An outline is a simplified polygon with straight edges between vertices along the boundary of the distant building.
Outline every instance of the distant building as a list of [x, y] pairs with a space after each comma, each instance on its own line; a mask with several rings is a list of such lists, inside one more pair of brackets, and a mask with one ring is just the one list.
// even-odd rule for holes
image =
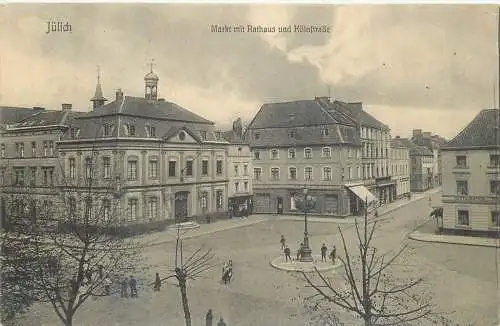
[[442, 181], [440, 161], [440, 147], [446, 143], [445, 139], [437, 135], [433, 135], [429, 132], [424, 132], [420, 129], [413, 129], [413, 135], [411, 139], [416, 145], [423, 146], [430, 150], [433, 154], [432, 178], [432, 182], [431, 187], [435, 187], [441, 185]]
[[[369, 128], [361, 129], [359, 121], [362, 115], [364, 125], [368, 126], [368, 115], [364, 113], [346, 114], [354, 109], [362, 111], [360, 103], [349, 104], [336, 101], [332, 102], [327, 98], [317, 98], [310, 100], [264, 104], [251, 122], [246, 133], [253, 155], [254, 197], [254, 212], [279, 214], [299, 212], [295, 201], [303, 199], [303, 187], [308, 188], [308, 194], [316, 200], [316, 205], [312, 213], [324, 215], [345, 216], [351, 214], [359, 214], [362, 210], [364, 201], [375, 202], [378, 198], [365, 187], [363, 179], [375, 178], [375, 149], [379, 153], [383, 152], [383, 146], [375, 146], [373, 140], [373, 159], [369, 159], [373, 166], [366, 165], [363, 172], [361, 134]], [[378, 170], [381, 177], [382, 166]], [[388, 158], [388, 149], [384, 157]], [[374, 130], [370, 135], [376, 135]]]
[[498, 236], [500, 229], [500, 204], [499, 200], [500, 190], [500, 148], [498, 124], [499, 110], [490, 109], [479, 112], [473, 120], [454, 138], [442, 148], [443, 174], [443, 217], [441, 226], [445, 232], [451, 232], [465, 234], [481, 234]]
[[[0, 171], [1, 193], [4, 205], [8, 202], [14, 211], [13, 216], [19, 217], [22, 211], [26, 212], [38, 209], [46, 209], [52, 205], [52, 198], [57, 188], [60, 167], [57, 143], [68, 129], [68, 125], [77, 117], [85, 113], [79, 112], [73, 112], [71, 104], [62, 104], [62, 110], [47, 110], [43, 108], [23, 109], [8, 108], [8, 114], [2, 109], [3, 118], [11, 119], [9, 124], [4, 123], [4, 129], [0, 130], [1, 135], [0, 150]], [[37, 201], [27, 201], [36, 196]], [[31, 196], [22, 196], [29, 193]]]
[[410, 184], [410, 152], [408, 148], [404, 143], [399, 136], [397, 136], [391, 140], [390, 152], [391, 172], [391, 176], [396, 185], [394, 191], [393, 198], [398, 199], [411, 195], [410, 194], [411, 189]]
[[410, 161], [410, 188], [411, 192], [422, 192], [431, 189], [434, 183], [434, 153], [426, 147], [417, 145], [409, 139], [403, 138], [399, 138], [398, 140], [400, 144], [404, 145], [409, 151]]
[[226, 156], [227, 160], [228, 192], [228, 209], [231, 216], [240, 216], [244, 214], [251, 214], [253, 209], [253, 173], [252, 156], [249, 144], [243, 137], [243, 128], [241, 119], [234, 120], [232, 129], [223, 133], [223, 138], [231, 144], [228, 147]]

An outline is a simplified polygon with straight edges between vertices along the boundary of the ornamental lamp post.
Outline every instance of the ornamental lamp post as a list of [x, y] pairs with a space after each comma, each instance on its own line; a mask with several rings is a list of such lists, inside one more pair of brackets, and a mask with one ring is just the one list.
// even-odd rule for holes
[[304, 232], [304, 239], [303, 246], [301, 250], [300, 262], [311, 262], [313, 261], [312, 252], [309, 246], [308, 231], [307, 219], [308, 201], [309, 203], [308, 196], [308, 190], [305, 186], [303, 189], [304, 199], [303, 207], [304, 213], [304, 225], [305, 229]]

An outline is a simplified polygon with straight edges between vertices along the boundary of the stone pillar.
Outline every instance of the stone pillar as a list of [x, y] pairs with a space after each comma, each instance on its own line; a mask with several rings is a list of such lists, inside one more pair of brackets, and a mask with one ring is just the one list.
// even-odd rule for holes
[[160, 169], [160, 181], [162, 185], [166, 183], [166, 179], [168, 171], [166, 171], [166, 151], [161, 150]]
[[113, 150], [112, 153], [112, 168], [111, 175], [114, 176], [114, 180], [112, 181], [116, 182], [117, 171], [118, 169], [117, 165], [118, 153], [116, 150]]
[[83, 156], [81, 151], [77, 151], [76, 166], [76, 174], [75, 179], [79, 181], [77, 182], [81, 182], [85, 173], [85, 171], [83, 171]]
[[146, 157], [147, 152], [148, 151], [145, 150], [141, 151], [141, 162], [140, 167], [141, 165], [141, 183], [143, 186], [147, 184], [147, 176], [148, 178], [147, 172], [148, 168], [147, 155]]
[[142, 205], [141, 209], [142, 215], [142, 221], [145, 223], [149, 221], [148, 209], [146, 192], [142, 192]]

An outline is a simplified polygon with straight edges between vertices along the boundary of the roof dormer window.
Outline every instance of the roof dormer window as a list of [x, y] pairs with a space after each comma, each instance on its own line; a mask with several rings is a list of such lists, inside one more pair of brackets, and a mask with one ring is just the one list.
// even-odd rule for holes
[[327, 136], [329, 133], [329, 131], [327, 127], [324, 127], [322, 130], [322, 134], [323, 136]]
[[207, 132], [206, 131], [203, 131], [201, 132], [202, 140], [207, 140]]

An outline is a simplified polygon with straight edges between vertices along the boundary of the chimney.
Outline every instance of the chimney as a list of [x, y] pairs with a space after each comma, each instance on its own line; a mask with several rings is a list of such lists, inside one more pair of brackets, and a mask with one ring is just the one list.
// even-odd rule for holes
[[116, 94], [116, 101], [121, 101], [123, 98], [123, 93], [121, 89], [117, 89]]
[[413, 137], [416, 137], [421, 135], [422, 133], [422, 129], [413, 129]]
[[72, 108], [72, 104], [67, 103], [63, 103], [62, 106], [62, 111], [70, 111]]
[[165, 102], [165, 98], [160, 98], [159, 97], [158, 102]]

